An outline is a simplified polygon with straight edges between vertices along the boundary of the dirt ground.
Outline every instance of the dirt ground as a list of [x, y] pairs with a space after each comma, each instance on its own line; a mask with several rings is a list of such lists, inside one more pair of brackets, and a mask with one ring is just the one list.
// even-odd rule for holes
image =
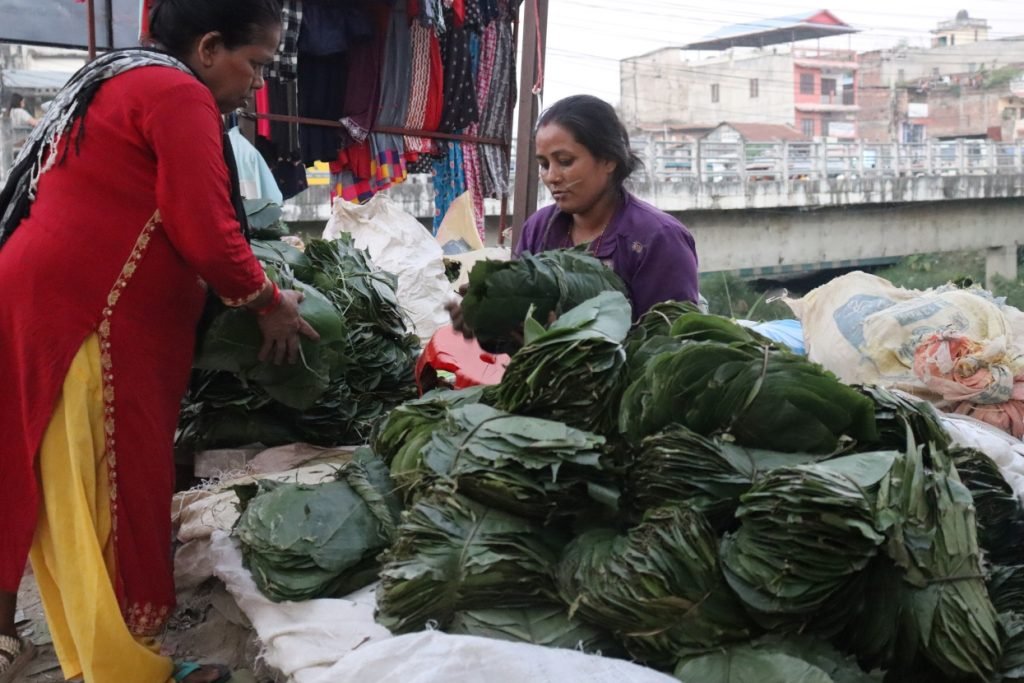
[[[192, 593], [178, 608], [163, 639], [163, 649], [169, 655], [178, 659], [221, 663], [232, 667], [235, 673], [232, 683], [272, 682], [276, 677], [259, 662], [259, 646], [251, 629], [220, 583], [211, 582]], [[65, 679], [61, 671], [46, 622], [37, 586], [30, 568], [24, 578], [19, 592], [17, 618], [19, 633], [33, 642], [36, 647], [36, 657], [18, 679], [16, 683], [64, 683]], [[250, 671], [256, 671], [260, 677], [255, 677]]]

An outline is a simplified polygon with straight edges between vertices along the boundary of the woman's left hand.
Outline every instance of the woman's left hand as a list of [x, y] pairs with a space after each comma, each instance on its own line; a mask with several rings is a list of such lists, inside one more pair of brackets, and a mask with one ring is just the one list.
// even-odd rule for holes
[[319, 341], [319, 334], [299, 314], [299, 305], [305, 296], [301, 292], [293, 290], [281, 290], [281, 303], [265, 315], [258, 316], [258, 322], [263, 338], [263, 343], [258, 356], [261, 361], [272, 360], [273, 363], [281, 365], [287, 357], [288, 362], [294, 364], [299, 359], [300, 343], [300, 334], [314, 341]]

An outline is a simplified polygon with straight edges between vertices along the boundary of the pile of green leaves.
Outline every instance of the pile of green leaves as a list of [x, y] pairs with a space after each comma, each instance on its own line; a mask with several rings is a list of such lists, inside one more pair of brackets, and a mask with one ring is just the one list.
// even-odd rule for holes
[[448, 633], [467, 635], [567, 649], [608, 656], [619, 656], [623, 654], [621, 645], [604, 630], [570, 617], [566, 606], [555, 604], [517, 609], [481, 609], [457, 613], [447, 629]]
[[825, 462], [772, 469], [743, 496], [735, 516], [741, 521], [739, 529], [725, 538], [722, 549], [722, 559], [727, 580], [748, 609], [767, 627], [776, 627], [798, 621], [817, 612], [874, 558], [885, 538], [876, 525], [874, 500], [871, 493], [887, 475], [897, 456], [893, 451], [851, 455]]
[[960, 481], [950, 458], [942, 451], [932, 449], [926, 462], [923, 447], [912, 446], [899, 457], [878, 488], [876, 521], [879, 529], [885, 534], [884, 553], [868, 586], [877, 587], [874, 597], [862, 593], [860, 606], [848, 600], [848, 610], [859, 615], [840, 638], [865, 662], [897, 670], [913, 670], [924, 663], [950, 679], [987, 680], [998, 668], [1002, 657], [999, 621], [984, 584], [973, 501], [970, 492]]
[[394, 495], [386, 467], [373, 454], [363, 451], [339, 471], [336, 480], [314, 485], [282, 483], [266, 480], [239, 492], [244, 507], [234, 532], [241, 543], [244, 561], [261, 591], [274, 601], [299, 601], [347, 594], [374, 581], [379, 566], [375, 557], [395, 539], [401, 511], [400, 503]]
[[675, 676], [685, 683], [878, 683], [882, 680], [881, 674], [869, 674], [862, 671], [854, 660], [845, 656], [825, 642], [804, 637], [792, 636], [784, 639], [764, 638], [748, 643], [731, 645], [719, 650], [683, 659], [675, 669]]
[[[831, 373], [799, 356], [752, 342], [687, 341], [676, 349], [661, 353], [648, 360], [643, 372], [625, 392], [620, 413], [620, 431], [635, 443], [675, 422], [703, 435], [729, 434], [740, 445], [786, 452], [831, 453], [839, 449], [845, 437], [867, 442], [877, 439], [873, 402], [853, 389], [840, 383]], [[696, 334], [692, 328], [682, 333]]]
[[721, 531], [733, 527], [741, 496], [770, 471], [821, 460], [824, 456], [801, 453], [786, 453], [746, 448], [717, 437], [707, 438], [681, 425], [673, 425], [658, 433], [644, 439], [629, 469], [626, 492], [631, 508], [641, 511], [665, 505], [686, 506], [705, 515], [713, 527]]
[[462, 301], [462, 312], [467, 326], [473, 330], [481, 347], [492, 353], [512, 353], [521, 346], [513, 334], [520, 330], [527, 315], [546, 325], [552, 313], [558, 316], [604, 291], [626, 292], [625, 285], [614, 272], [582, 249], [548, 251], [535, 255], [525, 253], [514, 261], [482, 261], [477, 263], [470, 273], [467, 291]]
[[529, 317], [524, 327], [525, 346], [514, 355], [506, 370], [503, 380], [494, 393], [495, 405], [500, 409], [524, 415], [544, 416], [581, 429], [605, 433], [611, 432], [616, 423], [618, 402], [625, 387], [626, 355], [621, 343], [630, 329], [631, 307], [625, 296], [618, 292], [605, 292], [572, 309], [546, 329]]
[[371, 448], [389, 467], [396, 458], [405, 461], [418, 462], [418, 454], [429, 441], [433, 432], [443, 424], [451, 409], [464, 405], [481, 402], [486, 388], [477, 386], [461, 390], [434, 390], [394, 408], [383, 421], [379, 423], [371, 439]]
[[516, 609], [552, 603], [556, 597], [550, 574], [565, 539], [553, 530], [473, 501], [449, 490], [437, 489], [422, 498], [407, 512], [399, 529], [397, 541], [384, 555], [380, 586], [377, 592], [378, 621], [396, 634], [422, 630], [432, 624], [446, 629], [460, 612], [495, 608]]
[[409, 453], [409, 460], [396, 458], [392, 461], [391, 470], [397, 484], [413, 494], [430, 488], [437, 482], [449, 483], [470, 498], [506, 512], [546, 520], [556, 515], [575, 514], [597, 504], [594, 484], [601, 481], [604, 437], [574, 429], [562, 423], [507, 413], [482, 404], [468, 404], [450, 411], [444, 424], [432, 433], [429, 442], [418, 452]]
[[183, 404], [177, 445], [195, 450], [258, 443], [270, 446], [297, 441], [326, 445], [362, 443], [389, 409], [415, 396], [414, 361], [420, 345], [417, 337], [409, 332], [395, 296], [395, 277], [374, 268], [366, 253], [354, 247], [349, 236], [333, 241], [312, 240], [304, 253], [282, 242], [253, 242], [253, 249], [271, 279], [283, 288], [299, 289], [305, 296], [299, 311], [321, 336], [319, 343], [303, 338], [299, 363], [278, 365], [257, 360], [262, 340], [254, 314], [248, 310], [224, 308], [209, 324], [199, 346], [194, 365], [198, 371]]
[[646, 660], [671, 665], [685, 649], [709, 647], [750, 636], [751, 626], [742, 606], [726, 585], [719, 567], [717, 537], [700, 514], [677, 506], [648, 511], [642, 523], [622, 535], [613, 529], [597, 529], [583, 533], [570, 544], [560, 562], [557, 574], [559, 593], [574, 614], [619, 636], [634, 655]]
[[974, 502], [978, 525], [978, 537], [980, 545], [989, 561], [1001, 565], [1015, 565], [1024, 564], [1024, 546], [1020, 543], [1024, 536], [1024, 513], [1020, 500], [1003, 476], [994, 461], [982, 452], [971, 449], [958, 448], [949, 451], [962, 483], [970, 490]]

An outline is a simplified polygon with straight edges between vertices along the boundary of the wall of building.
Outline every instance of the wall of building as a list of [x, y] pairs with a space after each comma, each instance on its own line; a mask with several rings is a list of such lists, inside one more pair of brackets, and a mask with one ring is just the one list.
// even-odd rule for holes
[[620, 64], [620, 107], [623, 120], [631, 128], [659, 126], [684, 120], [679, 113], [686, 110], [689, 91], [689, 85], [684, 77], [682, 50], [671, 48], [624, 60]]
[[671, 49], [625, 60], [620, 64], [621, 106], [625, 122], [632, 128], [653, 127], [667, 124], [704, 123], [715, 124], [726, 120], [740, 122], [794, 123], [793, 98], [793, 59], [791, 54], [757, 53], [753, 54], [729, 53], [699, 62], [683, 61], [684, 51]]
[[1024, 62], [1024, 37], [1019, 38], [984, 42], [931, 49], [899, 48], [863, 53], [860, 58], [861, 87], [884, 86], [953, 74], [959, 74], [982, 70], [992, 71], [1003, 66]]

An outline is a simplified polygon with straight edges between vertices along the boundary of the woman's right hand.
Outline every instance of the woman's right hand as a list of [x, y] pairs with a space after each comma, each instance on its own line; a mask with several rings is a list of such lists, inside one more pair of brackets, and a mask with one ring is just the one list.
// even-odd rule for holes
[[474, 335], [472, 330], [466, 323], [462, 309], [461, 300], [468, 290], [468, 285], [464, 285], [459, 288], [458, 293], [461, 298], [457, 300], [453, 299], [444, 305], [451, 318], [453, 329], [461, 334], [466, 339], [473, 339]]
[[300, 334], [314, 341], [319, 341], [319, 334], [299, 314], [299, 305], [305, 296], [299, 291], [281, 289], [281, 302], [272, 310], [263, 315], [258, 315], [257, 319], [263, 338], [263, 343], [258, 355], [260, 361], [271, 361], [279, 366], [286, 359], [293, 364], [298, 361], [300, 348]]

